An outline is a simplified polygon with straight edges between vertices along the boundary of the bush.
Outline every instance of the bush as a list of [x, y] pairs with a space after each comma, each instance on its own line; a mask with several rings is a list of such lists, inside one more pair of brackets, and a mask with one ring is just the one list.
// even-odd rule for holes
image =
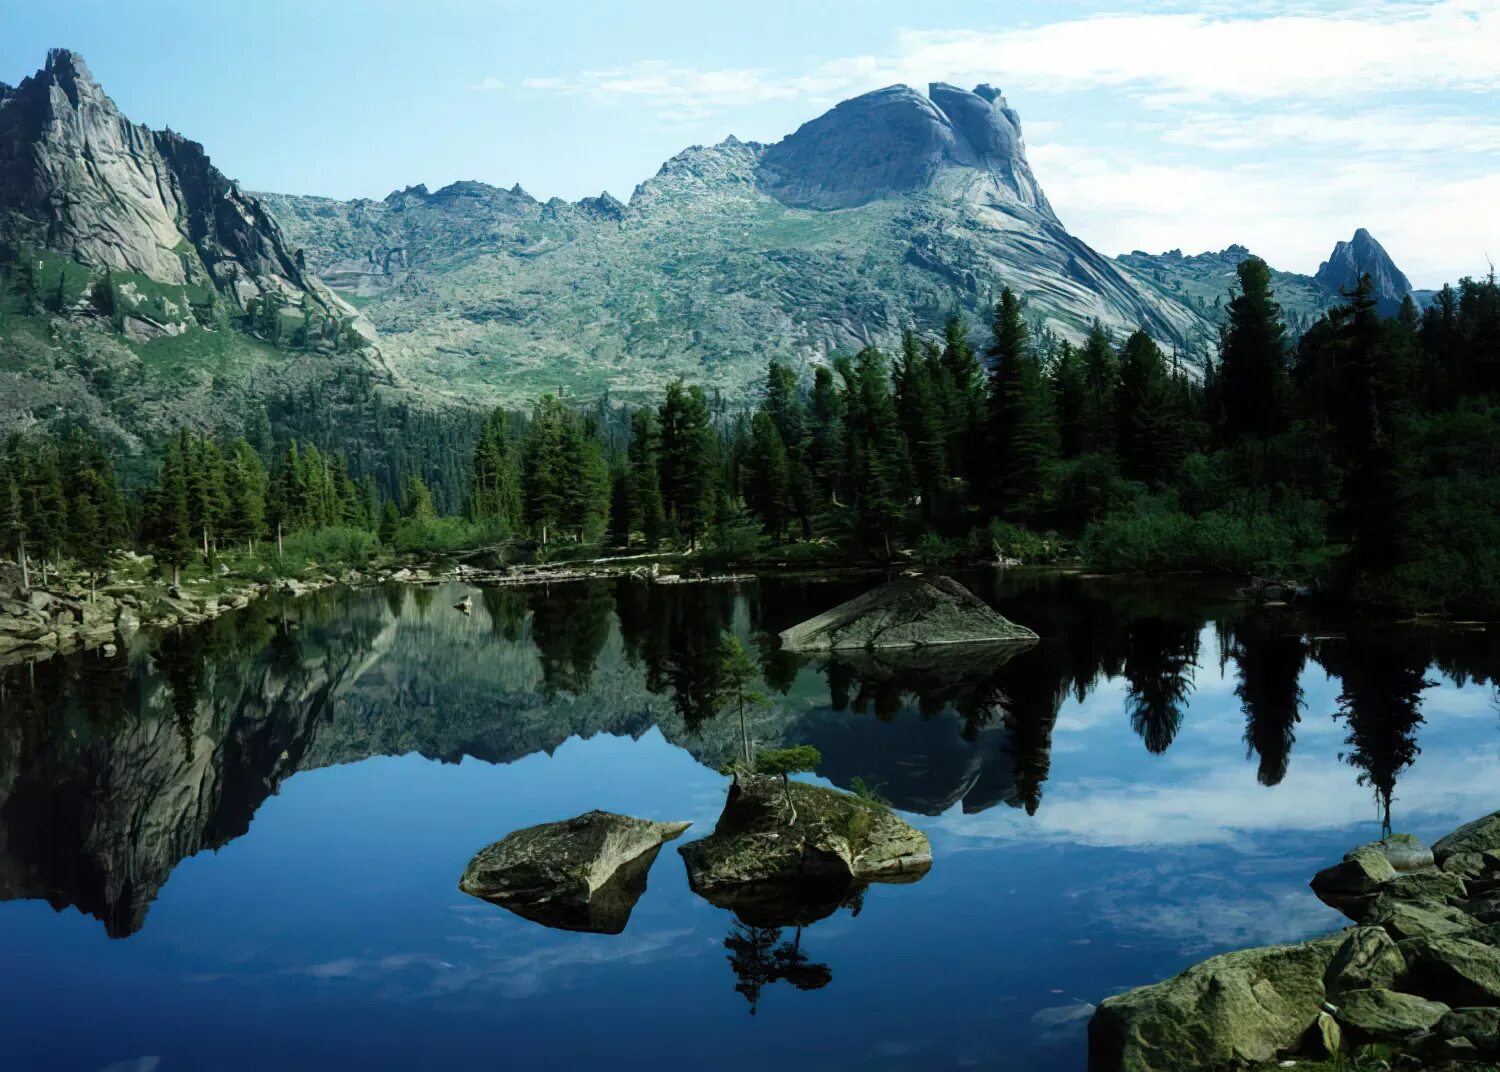
[[1064, 543], [1053, 534], [1040, 534], [1024, 527], [1004, 522], [997, 519], [991, 521], [985, 534], [988, 551], [996, 557], [1015, 559], [1027, 565], [1046, 564], [1056, 562], [1063, 556], [1065, 549]]
[[432, 554], [443, 554], [483, 545], [492, 534], [487, 526], [458, 517], [433, 517], [429, 518], [405, 518], [398, 524], [391, 548], [399, 553]]
[[1299, 521], [1262, 514], [1250, 518], [1215, 510], [1196, 518], [1155, 503], [1143, 508], [1107, 518], [1087, 528], [1080, 545], [1084, 559], [1097, 567], [1122, 572], [1158, 572], [1176, 570], [1198, 570], [1239, 575], [1285, 569], [1305, 546], [1298, 537], [1304, 535]]
[[276, 559], [277, 551], [274, 540], [260, 544], [259, 555], [285, 573], [297, 573], [314, 564], [324, 568], [339, 567], [361, 567], [367, 564], [379, 550], [379, 541], [374, 534], [364, 529], [349, 527], [327, 527], [314, 530], [295, 532], [284, 537], [279, 564]]

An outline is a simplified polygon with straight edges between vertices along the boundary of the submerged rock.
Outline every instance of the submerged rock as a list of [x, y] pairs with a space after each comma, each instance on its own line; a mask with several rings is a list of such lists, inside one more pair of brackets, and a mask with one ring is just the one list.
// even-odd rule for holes
[[692, 890], [712, 903], [736, 911], [745, 921], [758, 925], [802, 925], [832, 913], [868, 882], [913, 882], [924, 876], [932, 864], [928, 837], [879, 805], [827, 788], [755, 775], [741, 775], [730, 790], [727, 802], [712, 835], [681, 847]]
[[780, 633], [782, 648], [793, 651], [819, 651], [923, 647], [932, 645], [1036, 642], [1037, 633], [1011, 622], [951, 578], [940, 576], [913, 576], [899, 578]]
[[1243, 950], [1216, 956], [1168, 980], [1103, 1000], [1089, 1026], [1089, 1072], [1176, 1070], [1199, 1072], [1269, 1062], [1296, 1048], [1317, 1021], [1324, 994], [1323, 979], [1344, 937], [1335, 936], [1303, 944]]
[[646, 887], [646, 876], [663, 843], [679, 837], [691, 824], [654, 822], [597, 810], [577, 817], [518, 830], [480, 851], [470, 862], [459, 883], [459, 889], [536, 922], [559, 929], [615, 934], [622, 933], [636, 902]]

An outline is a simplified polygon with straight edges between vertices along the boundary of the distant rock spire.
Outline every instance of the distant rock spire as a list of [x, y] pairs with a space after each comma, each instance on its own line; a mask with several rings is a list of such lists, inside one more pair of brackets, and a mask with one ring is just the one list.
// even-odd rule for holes
[[1348, 242], [1338, 241], [1328, 259], [1321, 264], [1315, 276], [1317, 281], [1335, 294], [1352, 291], [1362, 276], [1368, 274], [1374, 283], [1377, 302], [1383, 314], [1390, 315], [1399, 307], [1403, 299], [1412, 293], [1411, 284], [1377, 240], [1364, 228], [1359, 228]]

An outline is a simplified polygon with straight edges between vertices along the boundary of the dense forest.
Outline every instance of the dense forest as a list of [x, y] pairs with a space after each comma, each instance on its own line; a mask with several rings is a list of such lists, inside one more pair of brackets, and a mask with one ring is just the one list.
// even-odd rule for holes
[[77, 428], [60, 437], [13, 436], [0, 455], [0, 533], [11, 556], [45, 572], [66, 558], [92, 575], [105, 571], [110, 550], [139, 545], [168, 572], [231, 548], [266, 554], [332, 560], [367, 557], [381, 547], [428, 554], [507, 540], [528, 540], [546, 558], [604, 545], [623, 550], [700, 552], [722, 563], [914, 558], [933, 565], [1000, 556], [1034, 563], [1077, 558], [1102, 569], [1284, 574], [1366, 602], [1417, 610], [1483, 612], [1500, 609], [1500, 289], [1493, 277], [1443, 288], [1423, 312], [1408, 298], [1394, 317], [1380, 318], [1368, 279], [1294, 340], [1273, 301], [1266, 263], [1251, 257], [1240, 265], [1218, 352], [1197, 377], [1141, 330], [1119, 341], [1097, 326], [1078, 347], [1028, 324], [1025, 305], [1007, 289], [994, 309], [993, 344], [981, 355], [956, 316], [939, 340], [908, 333], [895, 356], [871, 347], [800, 376], [789, 362], [769, 361], [763, 401], [753, 412], [727, 412], [700, 387], [674, 382], [656, 407], [572, 406], [549, 394], [526, 413], [497, 410], [475, 427], [408, 426], [432, 446], [399, 471], [389, 459], [349, 458], [330, 441], [337, 430], [299, 419], [300, 438], [266, 433], [227, 443], [184, 431], [163, 446], [154, 479], [127, 495], [103, 447]]

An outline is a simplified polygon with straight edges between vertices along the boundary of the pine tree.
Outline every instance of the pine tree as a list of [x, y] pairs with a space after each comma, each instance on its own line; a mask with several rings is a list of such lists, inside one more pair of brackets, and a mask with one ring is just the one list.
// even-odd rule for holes
[[686, 539], [690, 550], [695, 551], [714, 514], [721, 483], [719, 444], [711, 425], [711, 418], [703, 388], [696, 385], [689, 387], [678, 379], [668, 386], [665, 398], [659, 410], [661, 487], [665, 513], [677, 532]]
[[431, 491], [419, 473], [412, 472], [403, 480], [402, 514], [405, 519], [420, 523], [430, 522], [437, 516]]
[[378, 538], [384, 546], [389, 547], [394, 545], [399, 529], [401, 520], [400, 511], [394, 500], [388, 499], [383, 503], [378, 530]]
[[483, 424], [474, 454], [471, 492], [468, 513], [471, 520], [497, 524], [507, 533], [516, 533], [522, 522], [519, 463], [510, 435], [510, 415], [502, 409], [496, 409]]
[[922, 515], [930, 521], [940, 512], [940, 499], [949, 470], [947, 417], [942, 405], [941, 359], [930, 350], [920, 346], [913, 332], [909, 330], [903, 334], [902, 351], [894, 373], [898, 411], [921, 495]]
[[260, 456], [246, 439], [240, 437], [232, 446], [225, 468], [225, 485], [228, 507], [224, 522], [224, 533], [227, 538], [244, 542], [248, 551], [253, 553], [256, 541], [264, 530], [266, 518], [267, 477]]
[[27, 529], [22, 508], [21, 492], [16, 477], [16, 455], [12, 451], [8, 458], [5, 453], [0, 453], [0, 546], [13, 556], [22, 573], [22, 592], [29, 591], [29, 567], [26, 551], [26, 537]]
[[581, 419], [577, 414], [569, 413], [564, 428], [562, 459], [563, 463], [563, 499], [562, 524], [573, 531], [576, 541], [581, 543], [597, 538], [602, 532], [607, 516], [610, 490], [609, 469], [592, 420]]
[[560, 400], [549, 394], [543, 396], [535, 405], [526, 438], [523, 465], [523, 496], [525, 519], [544, 546], [549, 542], [549, 537], [564, 520], [566, 468], [564, 446], [568, 414]]
[[1057, 454], [1052, 402], [1036, 356], [1031, 350], [1028, 329], [1022, 317], [1018, 299], [1007, 286], [996, 306], [990, 394], [990, 435], [993, 448], [996, 500], [1003, 514], [1017, 518], [1031, 516], [1039, 506], [1048, 467]]
[[760, 521], [764, 529], [774, 542], [780, 543], [793, 510], [787, 453], [775, 421], [765, 410], [757, 410], [753, 417], [744, 480], [744, 496], [747, 505]]
[[659, 467], [660, 440], [654, 412], [644, 408], [633, 412], [631, 419], [631, 436], [628, 451], [631, 511], [630, 529], [642, 531], [647, 548], [655, 549], [663, 536], [666, 522], [663, 507]]
[[216, 444], [205, 436], [192, 437], [184, 429], [180, 438], [180, 447], [187, 462], [188, 500], [192, 528], [199, 539], [203, 556], [208, 559], [214, 551], [219, 530], [230, 511], [223, 460]]
[[843, 484], [840, 468], [844, 454], [845, 427], [844, 422], [844, 401], [839, 392], [833, 372], [828, 367], [820, 366], [815, 369], [811, 411], [812, 434], [809, 452], [809, 464], [813, 478], [831, 498]]
[[191, 452], [191, 437], [184, 433], [169, 440], [164, 451], [156, 484], [148, 494], [145, 512], [144, 538], [158, 565], [170, 567], [173, 586], [180, 584], [181, 569], [191, 559], [194, 549], [192, 518], [190, 510], [190, 473], [193, 463]]
[[1083, 451], [1087, 437], [1086, 421], [1088, 393], [1082, 358], [1068, 342], [1062, 342], [1048, 371], [1053, 393], [1058, 425], [1060, 454], [1063, 459], [1077, 458]]
[[1163, 355], [1144, 329], [1139, 329], [1127, 339], [1121, 354], [1121, 379], [1117, 403], [1120, 465], [1125, 477], [1156, 485], [1170, 477], [1185, 454], [1184, 426], [1185, 416], [1177, 407], [1174, 385], [1168, 376]]
[[866, 346], [852, 362], [840, 357], [834, 367], [845, 383], [845, 470], [851, 495], [856, 534], [868, 545], [882, 547], [887, 558], [892, 557], [892, 540], [902, 525], [912, 482], [910, 465], [891, 391], [888, 365], [885, 356], [876, 348]]
[[1108, 332], [1096, 320], [1078, 354], [1084, 386], [1082, 418], [1082, 448], [1084, 452], [1112, 453], [1117, 439], [1115, 404], [1118, 395], [1119, 375], [1118, 361]]
[[940, 360], [944, 375], [939, 382], [939, 403], [947, 416], [948, 430], [947, 445], [952, 475], [973, 484], [978, 476], [976, 469], [983, 451], [985, 438], [985, 378], [976, 352], [968, 340], [968, 328], [961, 317], [954, 313], [947, 321], [944, 330], [944, 344]]
[[1225, 411], [1224, 434], [1233, 441], [1247, 436], [1265, 439], [1278, 434], [1285, 426], [1287, 387], [1287, 360], [1285, 346], [1285, 328], [1270, 288], [1270, 269], [1262, 259], [1251, 256], [1237, 266], [1241, 292], [1231, 299], [1221, 341], [1221, 358], [1218, 372]]

